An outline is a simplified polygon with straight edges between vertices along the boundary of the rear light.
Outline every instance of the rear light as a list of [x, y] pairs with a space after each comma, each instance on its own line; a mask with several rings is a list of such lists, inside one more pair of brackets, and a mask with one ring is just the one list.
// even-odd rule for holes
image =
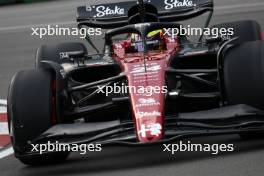
[[260, 32], [260, 39], [263, 40], [264, 38], [264, 32]]

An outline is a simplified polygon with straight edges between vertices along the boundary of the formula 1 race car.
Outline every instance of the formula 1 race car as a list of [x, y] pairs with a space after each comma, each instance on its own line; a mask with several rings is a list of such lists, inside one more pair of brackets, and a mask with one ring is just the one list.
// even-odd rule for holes
[[[106, 30], [104, 38], [105, 42], [103, 52], [99, 52], [89, 36], [85, 36], [88, 42], [99, 53], [89, 54], [84, 44], [80, 43], [66, 43], [42, 46], [37, 50], [35, 69], [18, 72], [11, 81], [8, 94], [8, 117], [10, 134], [16, 157], [22, 162], [29, 165], [36, 165], [62, 161], [67, 158], [69, 152], [47, 152], [41, 155], [31, 149], [32, 144], [43, 144], [49, 142], [56, 142], [74, 144], [100, 144], [104, 146], [114, 145], [123, 146], [142, 146], [166, 143], [188, 137], [233, 134], [237, 134], [244, 138], [261, 137], [264, 131], [264, 43], [261, 38], [261, 27], [256, 21], [240, 21], [220, 24], [208, 27], [213, 11], [213, 0], [150, 0], [146, 2], [142, 0], [124, 2], [77, 7], [77, 19], [78, 27], [102, 28]], [[171, 35], [173, 30], [179, 29], [184, 25], [179, 22], [199, 16], [205, 13], [209, 14], [205, 24], [205, 28], [227, 29], [233, 28], [233, 36], [201, 36], [197, 43], [192, 41], [188, 35]]]

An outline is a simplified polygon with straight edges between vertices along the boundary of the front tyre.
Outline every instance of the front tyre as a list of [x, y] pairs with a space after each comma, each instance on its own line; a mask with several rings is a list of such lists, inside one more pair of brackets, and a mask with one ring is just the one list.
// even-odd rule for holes
[[238, 40], [235, 41], [235, 43], [240, 44], [245, 42], [261, 40], [261, 28], [258, 22], [251, 20], [244, 20], [242, 21], [238, 21], [226, 23], [218, 24], [213, 26], [213, 28], [223, 29], [221, 28], [229, 29], [229, 28], [233, 29], [234, 34], [231, 36], [232, 38], [239, 37]]
[[49, 164], [54, 162], [62, 161], [66, 159], [69, 153], [56, 153], [40, 155], [35, 155], [25, 156], [24, 154], [29, 151], [31, 146], [29, 146], [28, 142], [33, 140], [56, 123], [54, 101], [53, 78], [52, 73], [47, 70], [38, 69], [36, 70], [30, 70], [18, 72], [13, 78], [9, 87], [8, 98], [8, 118], [9, 128], [11, 139], [16, 157], [23, 163], [29, 165], [38, 165]]
[[[246, 42], [242, 44], [228, 50], [224, 55], [224, 66], [223, 64], [224, 72], [224, 83], [226, 98], [229, 105], [244, 104], [252, 106], [259, 109], [264, 110], [264, 48], [264, 41], [252, 41], [250, 42]], [[259, 133], [244, 133], [240, 135], [243, 138], [258, 138], [264, 135]]]

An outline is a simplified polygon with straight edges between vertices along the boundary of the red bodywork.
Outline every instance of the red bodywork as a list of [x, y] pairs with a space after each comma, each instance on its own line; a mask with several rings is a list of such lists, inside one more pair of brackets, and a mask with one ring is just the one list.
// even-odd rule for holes
[[[130, 95], [133, 115], [138, 139], [141, 142], [153, 142], [163, 138], [164, 115], [165, 97], [165, 93], [167, 93], [167, 89], [165, 81], [165, 71], [170, 61], [171, 56], [175, 55], [179, 50], [179, 43], [177, 39], [165, 38], [166, 46], [167, 49], [162, 51], [150, 51], [144, 56], [143, 52], [139, 53], [125, 53], [126, 49], [128, 45], [129, 41], [127, 40], [117, 43], [113, 44], [114, 54], [113, 58], [119, 62], [120, 62], [123, 70], [127, 75], [128, 82], [128, 86], [132, 89], [132, 87], [137, 89], [137, 91], [130, 91]], [[152, 92], [153, 94], [148, 93]]]

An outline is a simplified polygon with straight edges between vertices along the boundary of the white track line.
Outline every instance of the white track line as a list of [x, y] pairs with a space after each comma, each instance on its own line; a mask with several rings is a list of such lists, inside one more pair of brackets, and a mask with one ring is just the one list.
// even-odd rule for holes
[[4, 150], [0, 152], [0, 159], [2, 159], [8, 156], [13, 154], [14, 152], [12, 147], [8, 147], [10, 148], [4, 149]]
[[0, 105], [7, 105], [7, 100], [0, 99]]
[[0, 99], [0, 113], [6, 113], [7, 109], [6, 110], [7, 101], [6, 100]]
[[[8, 156], [13, 154], [14, 152], [12, 147], [8, 147], [10, 148], [4, 149], [0, 148], [1, 149], [3, 149], [0, 152], [0, 159], [2, 159]], [[3, 134], [9, 133], [8, 132], [7, 123], [2, 123], [1, 121], [0, 126], [0, 135]], [[2, 107], [1, 106], [2, 105], [6, 106], [7, 102], [8, 101], [0, 99], [0, 109], [0, 113], [6, 113], [6, 107]], [[5, 108], [5, 110], [3, 109]]]
[[6, 113], [7, 112], [7, 108], [5, 106], [1, 106], [0, 104], [0, 113]]
[[9, 135], [8, 127], [8, 123], [6, 122], [0, 122], [0, 135]]

